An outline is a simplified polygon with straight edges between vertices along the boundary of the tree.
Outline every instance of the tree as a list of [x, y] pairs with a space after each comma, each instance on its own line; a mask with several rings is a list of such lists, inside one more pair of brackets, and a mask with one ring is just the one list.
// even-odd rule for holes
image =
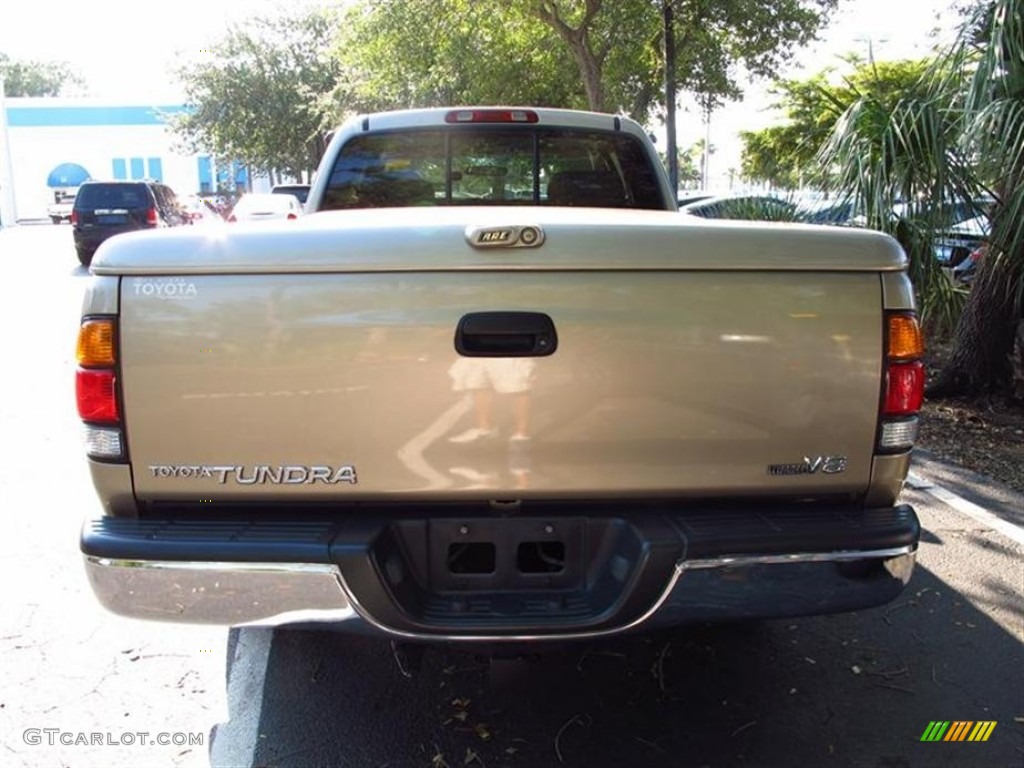
[[[741, 95], [740, 76], [771, 77], [790, 56], [794, 47], [808, 43], [825, 22], [836, 0], [670, 0], [674, 19], [677, 88], [700, 95], [710, 108]], [[525, 2], [539, 18], [555, 30], [574, 54], [592, 108], [604, 111], [624, 110], [640, 120], [646, 119], [658, 99], [664, 62], [660, 42], [663, 31], [659, 5], [648, 0], [585, 0], [582, 7], [575, 0], [504, 0], [508, 3]]]
[[[1024, 131], [1024, 0], [999, 0], [983, 5], [964, 27], [957, 45], [951, 54], [946, 85], [959, 94], [962, 73], [969, 76], [963, 95], [963, 144], [972, 161], [967, 181], [986, 184], [995, 194], [989, 247], [956, 330], [951, 358], [930, 392], [933, 396], [1007, 391], [1024, 400]], [[950, 171], [955, 176], [961, 169], [955, 165]]]
[[352, 110], [371, 111], [386, 109], [474, 104], [539, 104], [579, 108], [586, 105], [569, 56], [554, 37], [536, 18], [520, 13], [494, 13], [503, 10], [491, 3], [468, 0], [368, 0], [350, 11], [335, 50], [343, 75], [333, 98], [336, 116]]
[[69, 87], [84, 87], [84, 81], [70, 66], [67, 62], [39, 61], [16, 61], [0, 51], [0, 75], [4, 82], [4, 95], [8, 97], [48, 97], [59, 96]]
[[281, 18], [258, 17], [232, 29], [214, 46], [208, 60], [182, 66], [177, 73], [184, 86], [189, 112], [175, 119], [173, 127], [190, 151], [209, 152], [222, 162], [236, 161], [270, 173], [282, 172], [297, 178], [314, 168], [323, 150], [321, 98], [335, 87], [340, 71], [338, 63], [329, 55], [337, 26], [332, 14], [316, 9]]
[[[689, 149], [678, 151], [677, 156], [678, 179], [680, 188], [691, 188], [700, 186], [702, 179], [701, 167], [704, 150], [704, 139], [695, 142]], [[664, 153], [660, 152], [662, 162], [667, 165], [667, 158]]]
[[776, 99], [775, 107], [782, 111], [786, 122], [757, 131], [744, 131], [740, 134], [743, 145], [741, 160], [743, 176], [752, 181], [762, 181], [787, 190], [806, 185], [826, 185], [829, 180], [829, 169], [822, 165], [818, 152], [830, 136], [836, 124], [849, 107], [859, 100], [871, 101], [887, 114], [902, 100], [925, 94], [924, 78], [932, 63], [927, 59], [886, 62], [866, 61], [850, 56], [847, 60], [850, 71], [841, 75], [833, 68], [825, 69], [809, 78], [788, 80], [777, 83], [773, 88]]
[[[394, 106], [433, 103], [514, 101], [552, 106], [584, 106], [598, 111], [623, 112], [645, 121], [660, 99], [664, 62], [660, 5], [650, 0], [366, 0], [351, 13], [355, 34], [344, 39], [342, 54], [358, 92], [364, 95], [376, 92]], [[676, 16], [676, 67], [680, 88], [708, 96], [713, 104], [740, 94], [740, 76], [772, 76], [797, 46], [813, 38], [837, 0], [672, 0]]]
[[[1013, 358], [1015, 338], [1024, 342], [1024, 161], [1024, 0], [997, 0], [980, 7], [962, 30], [955, 44], [939, 58], [917, 90], [892, 104], [871, 96], [859, 98], [844, 111], [821, 155], [821, 161], [837, 168], [837, 184], [864, 205], [870, 225], [893, 230], [911, 254], [911, 273], [919, 293], [948, 284], [938, 277], [928, 241], [949, 202], [975, 200], [983, 190], [993, 195], [991, 243], [955, 328], [953, 352], [945, 369], [927, 391], [934, 397], [1008, 391], [1014, 376]], [[900, 201], [923, 201], [924, 205], [910, 205], [912, 216], [893, 219], [893, 205]]]

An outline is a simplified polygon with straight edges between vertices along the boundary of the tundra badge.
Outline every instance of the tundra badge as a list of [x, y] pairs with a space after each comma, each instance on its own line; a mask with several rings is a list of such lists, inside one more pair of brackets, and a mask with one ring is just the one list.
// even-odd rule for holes
[[170, 479], [212, 479], [223, 485], [230, 479], [236, 484], [244, 485], [265, 484], [314, 484], [318, 482], [331, 485], [340, 483], [357, 484], [357, 477], [355, 467], [351, 465], [329, 466], [303, 466], [299, 465], [277, 466], [259, 465], [251, 467], [231, 465], [210, 466], [206, 465], [149, 465], [153, 478]]

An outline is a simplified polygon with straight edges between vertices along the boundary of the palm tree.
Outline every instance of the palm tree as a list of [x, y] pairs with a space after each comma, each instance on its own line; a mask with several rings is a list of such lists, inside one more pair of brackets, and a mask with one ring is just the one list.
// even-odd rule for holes
[[954, 61], [970, 62], [977, 46], [981, 48], [964, 98], [964, 145], [971, 153], [977, 177], [987, 181], [995, 196], [990, 244], [955, 334], [954, 352], [945, 370], [932, 387], [933, 395], [985, 392], [1012, 384], [1017, 396], [1024, 397], [1024, 229], [1024, 2], [1020, 0], [997, 0], [986, 5], [961, 34]]
[[[937, 396], [1005, 391], [1014, 379], [1012, 357], [1024, 306], [1022, 291], [1024, 268], [1024, 0], [994, 0], [978, 6], [954, 43], [908, 94], [885, 98], [867, 91], [843, 113], [818, 158], [835, 173], [837, 190], [853, 199], [867, 217], [868, 225], [893, 234], [906, 249], [925, 321], [935, 333], [953, 332], [953, 352], [945, 369], [929, 389], [929, 395]], [[991, 244], [969, 296], [955, 288], [941, 271], [932, 251], [932, 237], [948, 220], [948, 211], [956, 202], [975, 201], [985, 196], [993, 198]]]

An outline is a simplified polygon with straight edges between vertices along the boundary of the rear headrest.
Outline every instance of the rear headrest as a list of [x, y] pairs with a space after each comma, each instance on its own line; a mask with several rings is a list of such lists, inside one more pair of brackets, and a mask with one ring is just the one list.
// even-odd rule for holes
[[552, 205], [563, 206], [624, 207], [627, 203], [622, 182], [614, 172], [600, 171], [563, 171], [553, 175], [548, 187], [548, 203]]

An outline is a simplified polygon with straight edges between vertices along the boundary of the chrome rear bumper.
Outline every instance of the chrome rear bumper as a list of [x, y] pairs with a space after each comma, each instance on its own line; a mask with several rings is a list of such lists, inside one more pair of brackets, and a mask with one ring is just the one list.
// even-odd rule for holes
[[99, 602], [112, 612], [126, 617], [195, 624], [279, 626], [290, 624], [339, 623], [357, 618], [345, 595], [338, 567], [330, 564], [210, 562], [115, 559], [85, 555], [87, 578]]
[[584, 639], [695, 622], [811, 615], [862, 609], [890, 602], [904, 589], [913, 572], [917, 539], [911, 543], [880, 549], [729, 555], [676, 560], [653, 601], [641, 611], [617, 621], [570, 627], [553, 624], [491, 630], [486, 625], [466, 626], [454, 631], [412, 623], [392, 623], [357, 598], [336, 563], [195, 561], [85, 555], [86, 572], [95, 595], [107, 609], [124, 616], [164, 621], [242, 626], [295, 626], [326, 625], [398, 638], [464, 642]]

